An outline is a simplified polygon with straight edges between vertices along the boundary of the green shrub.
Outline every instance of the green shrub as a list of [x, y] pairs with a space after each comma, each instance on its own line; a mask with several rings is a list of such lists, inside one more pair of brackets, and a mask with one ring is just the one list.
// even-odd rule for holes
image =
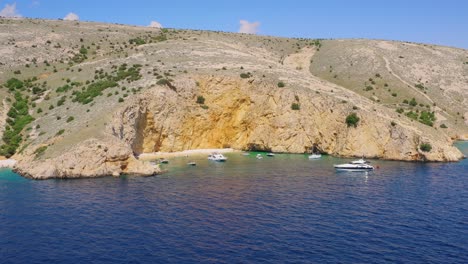
[[284, 87], [285, 87], [285, 83], [282, 81], [281, 81], [277, 83], [277, 86], [281, 88]]
[[66, 129], [63, 129], [59, 130], [56, 134], [56, 136], [60, 136], [60, 135], [64, 134], [65, 130]]
[[68, 85], [61, 86], [63, 87], [58, 87], [56, 90], [57, 93], [61, 93], [69, 91], [71, 88], [72, 90], [72, 86], [71, 86], [67, 84]]
[[119, 104], [120, 103], [124, 102], [124, 100], [121, 96], [118, 100]]
[[300, 104], [296, 103], [292, 103], [291, 108], [293, 110], [300, 110]]
[[396, 123], [393, 121], [391, 121], [391, 126], [394, 127], [396, 126]]
[[103, 80], [96, 82], [89, 85], [85, 90], [81, 92], [77, 91], [73, 92], [74, 96], [73, 102], [79, 102], [83, 104], [87, 104], [93, 101], [94, 98], [98, 96], [102, 95], [102, 91], [106, 90], [105, 89], [118, 86], [117, 82], [110, 80]]
[[395, 110], [397, 111], [396, 112], [401, 114], [405, 111], [403, 110], [405, 109], [399, 108]]
[[416, 102], [415, 98], [412, 98], [410, 102], [409, 101], [409, 105], [415, 107], [413, 106], [417, 106], [417, 100]]
[[410, 112], [406, 113], [406, 116], [410, 118], [410, 119], [417, 120], [418, 118], [418, 114], [412, 111], [408, 111]]
[[196, 102], [196, 103], [200, 104], [204, 104], [205, 100], [206, 99], [202, 96], [198, 96]]
[[66, 122], [68, 123], [73, 121], [75, 119], [73, 118], [75, 117], [71, 116], [67, 118]]
[[66, 96], [62, 96], [58, 102], [57, 101], [57, 106], [62, 106], [65, 102], [66, 100]]
[[240, 76], [242, 78], [250, 78], [252, 76], [250, 72], [248, 73], [241, 73]]
[[423, 90], [426, 88], [421, 84], [419, 83], [414, 86], [419, 89]]
[[167, 36], [165, 34], [161, 34], [157, 36], [152, 38], [154, 42], [160, 42], [165, 41], [167, 40]]
[[348, 127], [353, 126], [353, 127], [357, 127], [357, 125], [360, 120], [360, 119], [357, 115], [356, 113], [352, 113], [347, 116], [345, 121]]
[[136, 38], [132, 39], [129, 40], [130, 45], [131, 44], [141, 45], [146, 44], [146, 41], [139, 37]]
[[34, 151], [34, 153], [36, 156], [37, 157], [38, 157], [44, 154], [45, 151], [47, 150], [48, 146], [42, 146], [38, 148]]
[[365, 91], [369, 91], [373, 90], [373, 87], [371, 86], [366, 86]]
[[7, 80], [6, 84], [4, 86], [8, 88], [11, 91], [22, 89], [24, 87], [24, 83], [22, 81], [15, 78], [10, 78], [12, 79]]
[[79, 51], [80, 54], [85, 55], [88, 53], [88, 50], [82, 45]]
[[433, 126], [434, 121], [435, 123], [436, 118], [434, 112], [431, 112], [423, 111], [420, 113], [419, 120], [420, 122], [424, 124], [429, 126]]
[[159, 79], [157, 82], [158, 85], [166, 85], [170, 84], [169, 80], [165, 79]]
[[432, 148], [431, 144], [427, 143], [422, 143], [420, 146], [420, 150], [424, 152], [429, 152], [433, 149]]
[[448, 128], [445, 124], [441, 124], [440, 127], [441, 128], [445, 128], [443, 129]]

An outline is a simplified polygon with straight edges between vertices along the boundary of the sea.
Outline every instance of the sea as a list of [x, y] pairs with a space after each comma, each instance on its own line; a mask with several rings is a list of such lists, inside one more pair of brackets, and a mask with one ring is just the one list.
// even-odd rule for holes
[[[371, 172], [336, 172], [332, 165], [350, 160], [324, 156], [318, 160], [309, 160], [306, 155], [279, 154], [274, 157], [255, 158], [256, 152], [245, 156], [239, 153], [230, 153], [225, 163], [208, 161], [206, 156], [173, 158], [164, 168], [169, 172], [153, 177], [139, 177], [129, 176], [86, 179], [37, 181], [26, 179], [8, 170], [0, 170], [0, 263], [468, 263], [468, 160], [452, 163], [426, 163], [371, 160], [379, 168]], [[468, 142], [461, 142], [456, 145], [468, 156]], [[187, 166], [188, 161], [195, 161], [198, 166]]]

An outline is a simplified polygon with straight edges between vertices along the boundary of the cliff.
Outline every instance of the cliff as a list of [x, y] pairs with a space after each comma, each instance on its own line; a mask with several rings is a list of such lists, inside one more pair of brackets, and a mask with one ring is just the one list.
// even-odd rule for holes
[[[426, 133], [425, 128], [415, 126], [409, 122], [399, 121], [397, 115], [373, 105], [371, 101], [363, 101], [359, 108], [355, 106], [309, 90], [299, 90], [279, 89], [270, 84], [259, 81], [222, 77], [197, 77], [193, 81], [186, 80], [176, 83], [177, 92], [167, 87], [155, 87], [131, 102], [115, 114], [109, 128], [111, 134], [128, 144], [136, 153], [181, 151], [187, 149], [232, 147], [236, 149], [296, 153], [305, 153], [313, 150], [338, 156], [360, 156], [385, 159], [404, 160], [456, 161], [463, 157], [459, 150], [451, 146], [451, 140], [447, 137], [434, 137]], [[359, 124], [355, 127], [346, 125], [345, 118], [351, 112], [357, 113], [360, 119]], [[432, 144], [433, 149], [429, 152], [422, 152], [419, 147], [423, 142]], [[203, 105], [197, 104], [196, 99], [200, 95], [206, 99]], [[300, 109], [294, 111], [291, 107], [292, 102], [300, 105]]]

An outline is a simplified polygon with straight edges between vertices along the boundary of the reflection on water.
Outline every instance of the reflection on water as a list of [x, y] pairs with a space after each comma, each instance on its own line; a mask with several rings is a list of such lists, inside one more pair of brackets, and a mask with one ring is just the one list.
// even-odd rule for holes
[[208, 161], [205, 156], [190, 158], [197, 166], [187, 166], [188, 158], [171, 159], [165, 167], [171, 172], [163, 175], [148, 178], [132, 177], [66, 180], [30, 181], [7, 171], [0, 171], [0, 262], [13, 263], [80, 263], [87, 262], [104, 263], [153, 262], [175, 263], [192, 262], [362, 262], [467, 263], [468, 213], [467, 160], [457, 163], [418, 163], [373, 161], [380, 169], [367, 172], [336, 172], [332, 165], [349, 161], [326, 156], [319, 160], [309, 160], [306, 155], [278, 155], [257, 160], [254, 153], [248, 156], [235, 153], [227, 155], [229, 159], [226, 163]]

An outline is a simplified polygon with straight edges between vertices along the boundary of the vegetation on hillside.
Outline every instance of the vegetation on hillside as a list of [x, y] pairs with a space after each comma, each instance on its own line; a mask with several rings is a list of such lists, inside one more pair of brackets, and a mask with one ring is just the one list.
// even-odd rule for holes
[[128, 68], [127, 64], [123, 64], [111, 74], [104, 73], [103, 71], [98, 71], [95, 77], [98, 81], [90, 84], [82, 91], [73, 91], [74, 98], [71, 100], [74, 102], [79, 102], [83, 104], [87, 104], [93, 101], [95, 97], [103, 95], [103, 91], [109, 88], [118, 86], [118, 82], [125, 80], [128, 82], [132, 82], [140, 79], [141, 77], [140, 70], [142, 66], [138, 64], [134, 64], [132, 67]]
[[0, 155], [10, 157], [15, 154], [23, 139], [22, 134], [23, 129], [30, 123], [35, 119], [29, 115], [28, 99], [23, 98], [20, 92], [16, 92], [14, 98], [15, 96], [15, 101], [12, 106], [8, 112], [7, 124], [2, 138], [4, 144], [0, 146]]
[[346, 117], [345, 121], [348, 127], [353, 126], [353, 127], [357, 127], [357, 125], [360, 120], [360, 119], [357, 115], [356, 113], [352, 113], [350, 114]]

